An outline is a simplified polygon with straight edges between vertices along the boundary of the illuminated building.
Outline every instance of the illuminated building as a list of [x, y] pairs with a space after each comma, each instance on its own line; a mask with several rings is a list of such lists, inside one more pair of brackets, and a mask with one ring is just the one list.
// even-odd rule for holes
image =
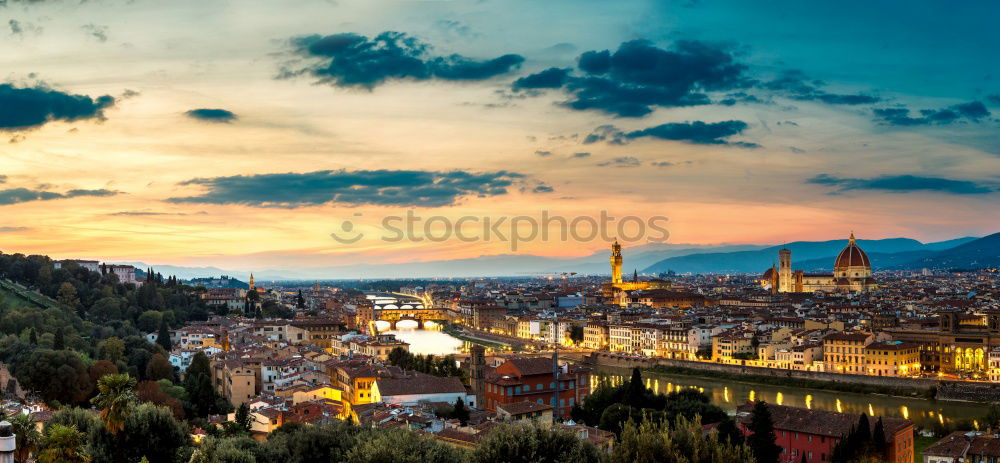
[[825, 368], [827, 372], [854, 374], [864, 374], [866, 366], [865, 357], [865, 348], [875, 339], [872, 333], [832, 333], [823, 338], [823, 348]]
[[894, 339], [919, 344], [921, 367], [925, 371], [976, 377], [985, 377], [991, 374], [989, 366], [989, 351], [1000, 347], [1000, 311], [993, 310], [974, 315], [951, 311], [939, 312], [939, 330], [911, 329], [888, 329], [884, 331]]
[[639, 281], [637, 273], [633, 273], [633, 281], [629, 282], [623, 281], [622, 272], [623, 260], [621, 250], [621, 246], [616, 239], [612, 246], [612, 251], [610, 259], [611, 271], [611, 281], [602, 284], [601, 289], [605, 300], [623, 306], [627, 306], [629, 302], [629, 296], [628, 292], [632, 291], [653, 290], [668, 290], [672, 288], [671, 283], [663, 280]]
[[903, 376], [913, 376], [920, 372], [920, 365], [919, 344], [899, 341], [887, 341], [885, 342], [873, 342], [864, 348], [867, 375], [873, 376], [888, 376], [892, 377]]
[[484, 408], [488, 411], [497, 411], [498, 406], [528, 401], [552, 406], [560, 417], [569, 417], [573, 405], [580, 404], [591, 393], [590, 372], [575, 365], [559, 365], [558, 387], [553, 359], [539, 358], [511, 358], [496, 368], [494, 372], [487, 374], [485, 381], [485, 399]]
[[764, 273], [760, 281], [761, 286], [769, 289], [774, 293], [809, 293], [817, 291], [832, 292], [867, 292], [877, 288], [877, 284], [872, 275], [870, 260], [865, 252], [858, 246], [852, 232], [849, 238], [848, 244], [839, 254], [835, 260], [833, 274], [819, 273], [806, 273], [801, 270], [793, 270], [791, 260], [791, 250], [782, 248], [779, 252], [779, 262], [777, 267], [773, 266]]

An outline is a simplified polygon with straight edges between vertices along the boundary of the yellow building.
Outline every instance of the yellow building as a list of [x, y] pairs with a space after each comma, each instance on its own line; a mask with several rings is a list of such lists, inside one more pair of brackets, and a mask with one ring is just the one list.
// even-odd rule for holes
[[886, 341], [882, 342], [873, 342], [864, 348], [867, 374], [871, 376], [887, 376], [891, 377], [912, 376], [919, 373], [921, 368], [920, 359], [920, 350], [918, 344], [898, 341]]
[[732, 330], [712, 336], [712, 360], [726, 362], [734, 360], [734, 356], [738, 357], [754, 355], [753, 340], [752, 335], [738, 330]]
[[865, 358], [865, 348], [873, 341], [874, 337], [871, 333], [833, 333], [823, 338], [824, 367], [827, 372], [854, 374], [865, 374], [867, 366]]
[[633, 281], [627, 282], [623, 281], [622, 270], [623, 260], [621, 250], [621, 246], [616, 239], [612, 246], [612, 251], [610, 259], [611, 271], [611, 281], [602, 283], [602, 294], [607, 302], [617, 304], [621, 306], [627, 306], [629, 302], [628, 291], [634, 291], [660, 289], [671, 289], [671, 283], [663, 280], [655, 280], [640, 282], [636, 272], [633, 276]]
[[584, 336], [583, 347], [596, 350], [604, 350], [608, 349], [609, 343], [609, 328], [607, 323], [602, 321], [590, 321], [584, 328]]

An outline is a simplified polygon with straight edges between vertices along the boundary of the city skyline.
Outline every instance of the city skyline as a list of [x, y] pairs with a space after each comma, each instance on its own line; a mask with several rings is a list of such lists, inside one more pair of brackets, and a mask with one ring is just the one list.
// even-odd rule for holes
[[[416, 213], [449, 218], [556, 214], [566, 216], [667, 216], [670, 243], [776, 244], [792, 241], [844, 239], [853, 230], [860, 239], [907, 237], [927, 242], [996, 233], [1000, 179], [999, 90], [990, 21], [999, 12], [995, 6], [945, 6], [926, 1], [904, 9], [850, 2], [827, 6], [777, 2], [764, 9], [737, 2], [373, 2], [246, 2], [238, 4], [107, 0], [96, 2], [3, 2], [0, 49], [7, 72], [0, 84], [0, 134], [9, 141], [0, 148], [0, 234], [4, 252], [39, 253], [59, 257], [233, 268], [445, 260], [511, 253], [505, 242], [386, 242], [372, 238], [345, 245], [330, 238], [346, 223], [374, 238], [382, 217]], [[606, 240], [534, 241], [516, 253], [556, 257], [583, 257], [608, 246]]]

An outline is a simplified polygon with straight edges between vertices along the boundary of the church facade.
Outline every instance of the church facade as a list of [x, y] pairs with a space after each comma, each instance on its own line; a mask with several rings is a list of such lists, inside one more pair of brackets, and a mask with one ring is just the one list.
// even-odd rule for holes
[[778, 264], [765, 271], [760, 281], [761, 286], [768, 289], [773, 293], [809, 293], [818, 291], [827, 292], [866, 292], [877, 288], [877, 283], [872, 274], [870, 261], [866, 253], [858, 246], [852, 232], [846, 247], [840, 252], [835, 261], [833, 273], [806, 273], [801, 270], [792, 270], [791, 251], [787, 249], [780, 249]]

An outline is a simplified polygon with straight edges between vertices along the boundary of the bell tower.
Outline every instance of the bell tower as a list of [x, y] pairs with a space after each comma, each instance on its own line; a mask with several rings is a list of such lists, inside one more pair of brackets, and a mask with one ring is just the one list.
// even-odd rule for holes
[[779, 285], [778, 290], [780, 292], [791, 292], [793, 283], [792, 279], [791, 256], [791, 250], [784, 248], [779, 251], [779, 257], [778, 280]]
[[621, 246], [616, 239], [612, 246], [612, 253], [610, 259], [612, 275], [611, 283], [618, 284], [622, 283], [622, 263], [623, 263], [621, 251]]

